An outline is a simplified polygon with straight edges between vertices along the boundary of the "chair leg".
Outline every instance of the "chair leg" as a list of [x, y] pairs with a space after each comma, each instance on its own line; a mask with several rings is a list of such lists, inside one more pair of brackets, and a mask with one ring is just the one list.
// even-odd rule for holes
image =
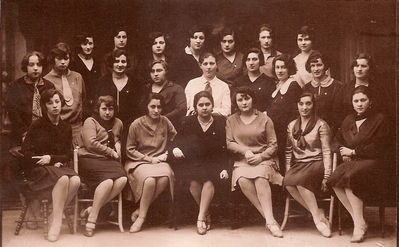
[[284, 217], [283, 221], [281, 225], [281, 230], [285, 230], [284, 229], [287, 223], [289, 216], [289, 212], [290, 200], [289, 196], [286, 197], [285, 208], [284, 213]]
[[42, 200], [43, 214], [43, 219], [44, 225], [43, 227], [45, 238], [47, 238], [48, 232], [48, 200]]
[[381, 233], [381, 237], [384, 238], [385, 236], [385, 207], [383, 206], [379, 206], [379, 215], [380, 221]]
[[338, 229], [339, 235], [342, 235], [342, 207], [340, 202], [338, 202]]
[[22, 227], [22, 225], [26, 216], [28, 206], [26, 205], [28, 204], [24, 204], [21, 211], [19, 218], [18, 217], [16, 228], [14, 233], [15, 235], [19, 235], [19, 233]]
[[331, 196], [330, 199], [329, 215], [329, 223], [332, 229], [333, 217], [334, 205], [335, 197], [333, 196]]
[[73, 233], [76, 233], [77, 232], [77, 228], [78, 214], [78, 197], [76, 194], [74, 201], [74, 205], [73, 222]]
[[121, 232], [123, 233], [124, 232], [123, 223], [122, 218], [123, 220], [122, 200], [122, 193], [120, 193], [118, 197], [118, 224], [120, 231]]

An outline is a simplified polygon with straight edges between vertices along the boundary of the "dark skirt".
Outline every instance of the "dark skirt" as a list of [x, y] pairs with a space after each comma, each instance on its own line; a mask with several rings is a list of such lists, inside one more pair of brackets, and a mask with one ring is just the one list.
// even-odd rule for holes
[[196, 181], [202, 183], [207, 182], [205, 181], [210, 181], [214, 184], [217, 183], [220, 178], [220, 172], [223, 171], [218, 169], [220, 169], [220, 165], [213, 162], [207, 162], [205, 161], [201, 162], [197, 161], [195, 162], [191, 162], [187, 160], [184, 160], [182, 166], [182, 170], [183, 178], [187, 180], [188, 182], [191, 181]]
[[91, 190], [95, 190], [96, 187], [103, 181], [108, 179], [115, 180], [121, 177], [126, 177], [126, 174], [121, 164], [117, 161], [109, 159], [86, 158], [80, 157], [79, 160], [79, 173], [81, 176], [83, 181]]
[[328, 181], [328, 185], [331, 187], [348, 188], [352, 189], [353, 193], [358, 197], [363, 200], [367, 198], [375, 198], [378, 194], [382, 192], [381, 189], [382, 184], [384, 184], [384, 179], [382, 175], [382, 171], [380, 168], [380, 163], [376, 160], [357, 160], [353, 161], [345, 162], [337, 166], [337, 167]]
[[299, 162], [294, 165], [287, 171], [283, 182], [284, 186], [301, 186], [311, 191], [316, 194], [321, 194], [321, 188], [322, 182], [324, 175], [324, 166], [322, 161], [315, 161], [313, 162], [303, 163], [299, 163]]
[[36, 167], [30, 170], [27, 174], [27, 178], [28, 182], [27, 185], [31, 192], [30, 196], [31, 196], [37, 199], [45, 199], [43, 198], [51, 199], [51, 193], [54, 186], [56, 184], [60, 177], [65, 176], [71, 177], [72, 176], [78, 176], [78, 174], [74, 172], [71, 168], [66, 167], [44, 166]]

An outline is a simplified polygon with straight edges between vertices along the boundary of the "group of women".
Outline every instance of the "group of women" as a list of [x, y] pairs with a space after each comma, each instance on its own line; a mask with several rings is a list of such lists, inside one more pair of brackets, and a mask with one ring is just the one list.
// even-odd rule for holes
[[[173, 201], [175, 178], [188, 181], [190, 193], [198, 205], [197, 232], [203, 236], [211, 227], [210, 205], [219, 180], [231, 179], [231, 191], [239, 188], [264, 218], [267, 229], [276, 237], [284, 236], [273, 214], [271, 184], [282, 185], [312, 216], [317, 230], [325, 237], [331, 237], [331, 226], [316, 201], [319, 192], [332, 188], [353, 219], [354, 227], [352, 242], [362, 242], [368, 229], [363, 216], [363, 202], [366, 196], [375, 192], [377, 180], [381, 173], [384, 143], [390, 137], [384, 115], [379, 112], [379, 102], [374, 82], [370, 80], [373, 67], [372, 58], [365, 54], [357, 55], [352, 66], [355, 80], [344, 85], [330, 76], [328, 58], [311, 48], [314, 36], [310, 27], [302, 27], [296, 36], [300, 52], [295, 58], [277, 51], [273, 45], [274, 31], [266, 24], [259, 27], [259, 47], [251, 47], [244, 54], [235, 49], [236, 34], [228, 27], [220, 32], [220, 54], [202, 50], [206, 40], [206, 31], [194, 26], [189, 32], [188, 44], [183, 53], [171, 58], [166, 51], [167, 37], [161, 32], [150, 33], [151, 54], [142, 60], [125, 50], [128, 38], [126, 29], [117, 29], [114, 34], [114, 50], [107, 54], [102, 64], [93, 57], [94, 40], [90, 34], [78, 35], [74, 57], [66, 43], [59, 43], [51, 51], [48, 59], [51, 69], [47, 75], [41, 76], [46, 62], [41, 52], [29, 52], [22, 61], [22, 69], [27, 74], [11, 84], [7, 94], [7, 108], [15, 130], [16, 146], [9, 151], [22, 162], [28, 178], [30, 191], [35, 199], [51, 195], [53, 206], [51, 226], [47, 237], [49, 241], [56, 241], [60, 234], [63, 210], [76, 193], [81, 179], [93, 192], [93, 204], [82, 211], [81, 216], [87, 218], [84, 235], [90, 237], [94, 235], [100, 209], [129, 185], [129, 199], [138, 203], [138, 208], [132, 212], [130, 232], [137, 232], [141, 230], [152, 202], [168, 188]], [[69, 168], [73, 146], [79, 147], [79, 175]], [[339, 152], [343, 162], [332, 172], [332, 152]], [[181, 177], [176, 178], [172, 168], [175, 163], [181, 163]], [[36, 210], [32, 208], [31, 217], [36, 217]]]

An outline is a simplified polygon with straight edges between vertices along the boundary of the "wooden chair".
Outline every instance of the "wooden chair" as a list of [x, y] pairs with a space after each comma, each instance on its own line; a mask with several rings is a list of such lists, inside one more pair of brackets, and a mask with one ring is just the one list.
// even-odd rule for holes
[[[75, 232], [76, 234], [77, 230], [78, 221], [80, 221], [84, 220], [80, 218], [79, 211], [79, 205], [82, 204], [88, 204], [93, 202], [93, 198], [88, 198], [84, 196], [88, 190], [87, 186], [81, 182], [81, 186], [74, 201], [75, 206], [74, 209], [73, 230], [74, 234]], [[118, 214], [117, 221], [106, 221], [111, 224], [116, 225], [119, 227], [120, 232], [124, 232], [123, 223], [122, 197], [122, 193], [120, 193], [117, 199], [114, 199], [109, 202], [112, 203], [117, 204], [118, 212]], [[78, 153], [79, 147], [74, 148], [73, 159], [74, 169], [77, 174], [78, 172]]]
[[[285, 230], [283, 229], [285, 228], [289, 218], [293, 218], [302, 217], [308, 215], [303, 213], [290, 214], [290, 205], [292, 201], [295, 201], [289, 193], [288, 194], [285, 201], [285, 206], [284, 217], [283, 221], [281, 225], [281, 230]], [[334, 209], [334, 204], [335, 198], [333, 194], [327, 198], [321, 198], [317, 199], [318, 204], [322, 203], [329, 202], [329, 212], [328, 219], [331, 226], [332, 226], [333, 215]], [[334, 171], [337, 165], [337, 156], [334, 152], [333, 157], [333, 164], [332, 171]]]

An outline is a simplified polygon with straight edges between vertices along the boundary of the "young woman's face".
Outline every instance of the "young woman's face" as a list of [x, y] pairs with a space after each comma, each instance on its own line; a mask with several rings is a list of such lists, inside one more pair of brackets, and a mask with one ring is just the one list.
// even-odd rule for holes
[[249, 53], [246, 60], [246, 66], [248, 71], [250, 72], [254, 72], [259, 71], [260, 63], [259, 59], [259, 55], [260, 54], [252, 52], [254, 53]]
[[234, 52], [235, 50], [235, 43], [234, 36], [232, 35], [225, 35], [221, 41], [220, 40], [221, 49], [224, 53], [229, 54]]
[[270, 32], [265, 30], [259, 33], [259, 40], [261, 48], [266, 49], [270, 49], [272, 46], [272, 39], [270, 33]]
[[301, 117], [308, 117], [312, 114], [314, 105], [310, 96], [307, 96], [300, 98], [298, 103], [297, 104], [298, 110]]
[[203, 75], [207, 78], [211, 79], [216, 76], [217, 66], [215, 57], [211, 56], [207, 56], [200, 65], [201, 71], [202, 69]]
[[352, 96], [352, 102], [354, 109], [357, 113], [359, 115], [361, 115], [366, 112], [366, 111], [370, 106], [371, 101], [367, 95], [363, 93], [357, 93]]
[[49, 115], [56, 116], [60, 114], [61, 110], [61, 100], [59, 95], [57, 94], [56, 94], [45, 104], [47, 112]]
[[41, 64], [38, 56], [37, 55], [33, 55], [29, 57], [27, 67], [26, 66], [27, 71], [27, 75], [30, 79], [34, 81], [40, 77], [42, 73], [43, 68], [42, 64]]
[[369, 67], [368, 60], [363, 58], [362, 59], [358, 59], [356, 60], [356, 64], [353, 68], [353, 71], [356, 78], [361, 79], [367, 79], [369, 75], [370, 65]]
[[311, 73], [315, 79], [322, 79], [325, 75], [325, 66], [321, 58], [318, 58], [317, 61], [313, 62], [310, 63], [310, 67]]
[[114, 44], [115, 48], [120, 49], [124, 49], [126, 47], [127, 41], [127, 35], [126, 31], [119, 31], [117, 35], [115, 36], [114, 37]]
[[165, 69], [162, 64], [158, 63], [157, 63], [153, 65], [150, 72], [150, 75], [154, 83], [162, 85], [166, 79], [166, 73]]
[[198, 101], [195, 107], [197, 112], [198, 116], [203, 117], [208, 117], [212, 114], [213, 108], [212, 102], [211, 102], [209, 98], [205, 97], [201, 97]]
[[100, 104], [99, 113], [100, 118], [107, 121], [108, 120], [112, 119], [112, 118], [114, 115], [114, 107], [112, 106], [107, 106], [104, 102]]
[[66, 57], [55, 57], [54, 62], [54, 69], [58, 71], [63, 72], [67, 70], [70, 62], [70, 58], [68, 54]]
[[152, 99], [147, 106], [148, 112], [148, 116], [153, 119], [159, 119], [161, 115], [162, 109], [161, 104], [159, 99]]
[[125, 55], [120, 55], [120, 56], [115, 58], [114, 60], [113, 67], [113, 72], [115, 72], [117, 74], [121, 74], [125, 73], [127, 66], [127, 59]]
[[299, 49], [304, 52], [309, 52], [312, 48], [312, 42], [309, 36], [309, 35], [298, 34], [297, 37], [297, 44]]
[[205, 34], [202, 32], [195, 32], [193, 36], [194, 37], [190, 37], [190, 47], [195, 50], [200, 50], [203, 46], [205, 42]]
[[253, 100], [251, 96], [246, 94], [242, 94], [238, 93], [236, 96], [236, 101], [238, 108], [240, 112], [247, 112], [253, 109]]
[[162, 36], [155, 38], [152, 46], [152, 50], [153, 54], [158, 55], [160, 55], [164, 53], [166, 46], [165, 38]]
[[278, 60], [275, 63], [275, 72], [276, 76], [279, 81], [283, 81], [287, 80], [289, 76], [288, 72], [288, 68], [286, 66], [284, 61]]
[[86, 38], [85, 42], [80, 45], [82, 50], [82, 54], [85, 55], [91, 55], [93, 51], [94, 47], [94, 41], [92, 37], [86, 37]]

